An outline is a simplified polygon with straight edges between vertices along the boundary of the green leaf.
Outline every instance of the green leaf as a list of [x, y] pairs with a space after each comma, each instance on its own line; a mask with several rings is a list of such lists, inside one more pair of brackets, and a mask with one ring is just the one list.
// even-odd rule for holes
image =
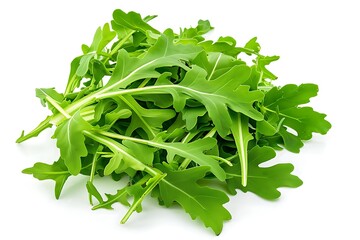
[[178, 41], [182, 43], [191, 43], [191, 42], [195, 44], [204, 40], [204, 38], [205, 37], [201, 36], [212, 30], [213, 28], [208, 20], [199, 20], [196, 28], [190, 27], [192, 28], [186, 28], [181, 31], [179, 36], [179, 40]]
[[104, 170], [104, 175], [109, 175], [117, 169], [120, 165], [123, 159], [123, 155], [121, 153], [117, 152], [116, 153], [115, 152], [106, 166]]
[[[317, 96], [318, 87], [314, 84], [302, 84], [298, 86], [290, 84], [279, 88], [275, 87], [266, 93], [262, 107], [265, 112], [265, 117], [272, 125], [276, 125], [283, 121], [279, 133], [283, 138], [285, 148], [293, 152], [298, 152], [303, 145], [302, 140], [308, 140], [312, 137], [312, 133], [326, 134], [331, 127], [331, 124], [325, 120], [326, 115], [315, 111], [310, 107], [301, 107], [299, 106], [309, 102], [311, 97]], [[297, 136], [290, 132], [286, 131], [286, 126], [296, 131]], [[261, 131], [263, 129], [257, 129]]]
[[186, 123], [186, 127], [188, 131], [192, 130], [197, 124], [198, 117], [204, 116], [207, 113], [206, 108], [202, 107], [198, 107], [194, 108], [184, 108], [182, 111], [182, 118]]
[[221, 233], [224, 221], [231, 219], [231, 215], [223, 206], [229, 199], [225, 193], [208, 187], [203, 187], [197, 184], [197, 181], [203, 178], [209, 169], [208, 167], [201, 166], [181, 171], [173, 171], [161, 166], [157, 167], [168, 175], [159, 183], [160, 197], [166, 206], [169, 207], [175, 202], [179, 203], [182, 207], [191, 217], [193, 219], [199, 218], [203, 222], [206, 227], [210, 227], [217, 235]]
[[[155, 29], [143, 20], [140, 14], [131, 11], [131, 12], [126, 13], [123, 11], [119, 9], [118, 9], [113, 12], [113, 18], [116, 24], [127, 28], [145, 33], [148, 31], [151, 31], [155, 33], [159, 33], [159, 31]], [[150, 16], [144, 19], [148, 20], [152, 19], [156, 16]]]
[[251, 39], [245, 44], [244, 48], [247, 49], [249, 49], [256, 53], [260, 53], [259, 52], [261, 48], [260, 45], [257, 41], [257, 37], [255, 37]]
[[102, 202], [92, 208], [94, 210], [102, 208], [109, 209], [113, 209], [112, 205], [117, 202], [120, 203], [125, 206], [130, 206], [129, 202], [128, 201], [128, 193], [126, 192], [126, 188], [124, 188], [122, 189], [117, 191], [117, 193], [113, 195], [111, 194], [105, 194], [107, 198], [108, 199]]
[[269, 167], [260, 167], [259, 165], [274, 158], [276, 154], [272, 148], [256, 146], [250, 150], [248, 154], [248, 185], [245, 187], [240, 184], [241, 172], [240, 167], [238, 164], [231, 167], [226, 166], [226, 171], [228, 176], [227, 183], [229, 190], [235, 195], [235, 189], [239, 189], [245, 192], [251, 191], [261, 197], [269, 200], [279, 198], [281, 193], [277, 189], [280, 187], [290, 187], [295, 188], [302, 185], [302, 181], [298, 177], [291, 174], [294, 168], [292, 164], [279, 164]]
[[160, 67], [177, 66], [184, 68], [189, 68], [182, 61], [189, 61], [195, 58], [201, 50], [201, 48], [193, 45], [185, 45], [181, 44], [173, 45], [174, 36], [172, 30], [167, 30], [160, 36], [155, 45], [151, 47], [143, 58], [135, 57], [130, 57], [128, 53], [123, 49], [118, 52], [117, 64], [111, 77], [104, 89], [113, 89], [124, 88], [136, 80], [148, 78], [156, 78], [160, 76], [160, 73], [156, 69]]
[[140, 161], [149, 166], [151, 166], [153, 165], [154, 153], [156, 151], [155, 149], [145, 145], [133, 142], [128, 140], [125, 140], [121, 143], [125, 146], [131, 151], [128, 152], [138, 159], [140, 159], [142, 160]]
[[241, 184], [244, 186], [248, 185], [247, 184], [248, 160], [248, 142], [253, 139], [253, 136], [249, 133], [248, 118], [244, 116], [239, 113], [233, 113], [232, 116], [232, 121], [231, 130], [237, 149], [237, 153], [240, 161], [241, 171]]
[[[93, 46], [94, 51], [95, 50], [97, 54], [100, 54], [107, 45], [116, 37], [116, 33], [115, 32], [110, 30], [110, 26], [107, 22], [106, 25], [105, 23], [101, 32], [101, 36], [97, 44]], [[92, 46], [89, 48], [92, 49]]]
[[47, 103], [49, 109], [54, 113], [58, 113], [57, 109], [49, 102], [47, 98], [51, 98], [53, 100], [59, 105], [62, 107], [65, 107], [70, 104], [64, 99], [64, 95], [59, 93], [53, 88], [37, 88], [36, 91], [36, 98], [37, 96], [40, 100], [42, 105], [45, 106], [46, 106]]
[[166, 174], [159, 174], [151, 178], [146, 182], [145, 187], [139, 187], [138, 183], [134, 185], [127, 188], [127, 191], [130, 195], [134, 197], [134, 199], [133, 203], [130, 208], [121, 221], [122, 224], [126, 223], [126, 222], [130, 216], [134, 211], [141, 212], [142, 208], [141, 204], [144, 199], [159, 183], [166, 175]]
[[209, 150], [213, 148], [216, 144], [216, 140], [213, 138], [203, 138], [205, 139], [200, 139], [193, 142], [187, 143], [186, 144], [177, 142], [173, 143], [167, 143], [163, 142], [158, 144], [161, 148], [165, 149], [168, 153], [167, 159], [173, 159], [176, 154], [184, 158], [190, 159], [201, 166], [205, 166], [209, 167], [211, 172], [220, 180], [223, 181], [225, 178], [225, 173], [223, 169], [219, 165], [218, 161], [211, 157], [203, 153], [205, 150]]
[[209, 40], [204, 41], [198, 44], [200, 46], [207, 52], [216, 52], [221, 53], [237, 58], [238, 54], [243, 51], [242, 50], [241, 48], [236, 47], [236, 40], [231, 37], [220, 37], [216, 42]]
[[[191, 97], [202, 103], [206, 108], [210, 117], [213, 121], [220, 135], [225, 137], [229, 132], [232, 121], [228, 109], [229, 108], [236, 112], [240, 112], [249, 117], [258, 120], [262, 120], [263, 116], [258, 111], [253, 108], [252, 104], [256, 101], [260, 101], [263, 97], [263, 93], [259, 91], [249, 91], [249, 86], [241, 85], [249, 77], [250, 69], [246, 66], [238, 65], [240, 66], [235, 66], [229, 71], [216, 79], [209, 81], [206, 78], [206, 71], [194, 65], [190, 71], [188, 71], [184, 79], [177, 85], [171, 85], [167, 82], [163, 83], [158, 83], [159, 87], [150, 89], [150, 93], [170, 93], [174, 99], [174, 107], [176, 111], [181, 111], [185, 106], [186, 100]], [[145, 87], [141, 91], [147, 91]]]
[[123, 163], [124, 164], [123, 169], [128, 168], [128, 167], [138, 171], [144, 171], [146, 168], [149, 172], [151, 170], [142, 161], [131, 154], [130, 155], [131, 150], [114, 140], [96, 133], [88, 132], [84, 132], [85, 135], [90, 138], [101, 144], [105, 145], [107, 147], [115, 154], [120, 153], [118, 154], [122, 154], [123, 158], [122, 164]]
[[[110, 30], [110, 26], [107, 22], [103, 27], [104, 28], [99, 27], [95, 33], [91, 46], [85, 49], [84, 55], [80, 59], [78, 67], [76, 71], [76, 75], [80, 77], [83, 77], [88, 71], [90, 62], [96, 55], [101, 53], [106, 46], [115, 38], [116, 34], [116, 33]], [[73, 63], [76, 64], [76, 62]]]
[[168, 160], [174, 159], [174, 156], [177, 155], [182, 157], [186, 159], [189, 159], [202, 166], [206, 166], [210, 168], [210, 170], [219, 180], [224, 181], [225, 179], [225, 172], [220, 166], [217, 160], [216, 160], [211, 156], [204, 154], [204, 151], [212, 149], [217, 143], [216, 139], [212, 138], [205, 138], [197, 140], [193, 142], [188, 143], [174, 142], [173, 143], [163, 142], [160, 137], [156, 139], [152, 140], [147, 140], [120, 135], [118, 134], [101, 131], [98, 133], [108, 137], [118, 139], [127, 140], [142, 144], [148, 145], [154, 147], [166, 150], [168, 154], [167, 157]]
[[[88, 181], [86, 185], [87, 190], [90, 195], [89, 194], [90, 199], [93, 195], [98, 201], [99, 203], [100, 204], [104, 203], [104, 201], [101, 195], [98, 191], [94, 185], [91, 181]], [[92, 200], [90, 200], [91, 205], [92, 204]]]
[[56, 144], [60, 151], [61, 158], [62, 158], [69, 171], [72, 175], [76, 175], [80, 172], [81, 168], [81, 157], [85, 157], [88, 153], [85, 143], [85, 138], [83, 134], [83, 130], [91, 130], [93, 127], [80, 116], [80, 112], [78, 112], [70, 118], [65, 121], [56, 128], [53, 138], [58, 139]]
[[133, 132], [139, 128], [143, 129], [146, 132], [148, 139], [153, 139], [156, 135], [163, 128], [162, 124], [166, 121], [174, 117], [175, 115], [175, 111], [168, 109], [151, 109], [143, 108], [133, 97], [129, 96], [120, 96], [121, 101], [124, 103], [123, 108], [125, 107], [132, 111], [131, 120], [130, 124], [126, 130], [126, 135], [131, 136]]
[[266, 66], [273, 62], [278, 60], [281, 57], [277, 56], [258, 56], [257, 61], [256, 59], [257, 65], [257, 69], [258, 71], [263, 73], [263, 78], [265, 79], [276, 80], [277, 78], [277, 76], [276, 76], [267, 69]]
[[33, 167], [25, 169], [21, 172], [27, 174], [31, 174], [36, 178], [40, 180], [54, 180], [55, 182], [55, 195], [56, 199], [59, 199], [62, 190], [65, 183], [69, 176], [71, 176], [71, 175], [68, 170], [64, 163], [64, 160], [60, 158], [60, 159], [52, 164], [53, 165], [37, 162], [39, 163], [35, 163]]
[[90, 62], [96, 54], [94, 53], [90, 53], [81, 57], [78, 68], [77, 67], [76, 74], [77, 76], [82, 77], [86, 74], [89, 68], [89, 64]]

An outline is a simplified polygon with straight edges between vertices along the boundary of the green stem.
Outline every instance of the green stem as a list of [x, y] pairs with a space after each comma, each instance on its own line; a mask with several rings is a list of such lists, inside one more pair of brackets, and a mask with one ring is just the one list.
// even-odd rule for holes
[[64, 94], [65, 96], [70, 93], [73, 92], [74, 88], [74, 81], [75, 83], [78, 79], [78, 77], [75, 72], [74, 74], [68, 82], [68, 83], [65, 90]]
[[146, 78], [138, 87], [138, 88], [142, 88], [145, 87], [147, 83], [152, 79], [150, 78]]
[[68, 114], [55, 100], [48, 96], [46, 96], [46, 100], [54, 107], [65, 117], [69, 119], [70, 117], [71, 119], [71, 115]]
[[264, 106], [262, 106], [262, 110], [263, 109], [270, 112], [277, 114], [280, 116], [292, 119], [297, 121], [300, 122], [299, 119], [293, 117], [285, 114], [283, 114], [279, 112], [277, 112]]
[[[158, 184], [161, 180], [163, 180], [166, 175], [167, 174], [163, 174], [154, 177], [155, 179], [147, 186], [145, 191], [138, 200], [134, 202], [130, 208], [121, 221], [121, 224], [124, 224], [128, 220], [131, 215], [136, 209], [143, 200]], [[152, 179], [148, 180], [151, 181], [151, 180]]]
[[124, 38], [119, 41], [117, 45], [113, 48], [109, 54], [110, 55], [106, 57], [104, 61], [104, 63], [105, 63], [109, 60], [111, 56], [118, 52], [118, 51], [126, 42], [135, 32], [136, 31], [132, 31], [128, 33]]
[[25, 135], [24, 136], [24, 131], [22, 131], [21, 135], [16, 141], [16, 143], [20, 143], [26, 140], [37, 136], [44, 130], [51, 127], [52, 125], [51, 123], [50, 125], [51, 116], [48, 116], [45, 120], [40, 123], [37, 127], [30, 132]]
[[83, 134], [88, 137], [108, 147], [114, 152], [118, 152], [122, 154], [124, 156], [126, 156], [127, 160], [130, 161], [130, 165], [141, 166], [141, 169], [134, 169], [137, 170], [142, 170], [146, 172], [152, 176], [156, 176], [160, 173], [154, 169], [153, 168], [146, 165], [136, 158], [134, 157], [122, 148], [119, 143], [110, 138], [109, 138], [104, 135], [99, 135], [95, 133], [88, 131], [84, 131]]
[[211, 157], [213, 157], [215, 159], [219, 160], [219, 161], [224, 163], [228, 165], [229, 166], [233, 166], [233, 165], [230, 161], [226, 159], [215, 155], [211, 155]]

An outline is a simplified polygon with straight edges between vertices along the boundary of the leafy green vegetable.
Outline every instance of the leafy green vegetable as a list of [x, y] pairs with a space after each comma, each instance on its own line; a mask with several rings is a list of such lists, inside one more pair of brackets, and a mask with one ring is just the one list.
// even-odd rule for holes
[[[142, 211], [142, 201], [149, 196], [157, 199], [159, 204], [170, 207], [177, 203], [194, 219], [198, 219], [217, 234], [221, 233], [224, 222], [231, 219], [230, 213], [223, 205], [229, 201], [227, 194], [236, 194], [238, 189], [244, 192], [250, 191], [265, 199], [275, 199], [280, 196], [279, 187], [299, 187], [303, 182], [291, 173], [294, 167], [290, 162], [262, 168], [261, 164], [274, 158], [277, 150], [285, 149], [294, 152], [299, 152], [305, 141], [311, 139], [314, 133], [326, 134], [331, 127], [324, 114], [317, 112], [307, 105], [311, 98], [317, 95], [318, 87], [314, 84], [275, 86], [272, 81], [277, 78], [269, 69], [268, 65], [277, 60], [279, 56], [265, 56], [260, 53], [260, 46], [255, 36], [243, 46], [237, 46], [236, 40], [229, 36], [221, 37], [216, 41], [206, 40], [205, 34], [214, 29], [208, 20], [199, 20], [197, 27], [182, 28], [178, 34], [171, 29], [162, 32], [147, 23], [156, 16], [142, 18], [140, 14], [133, 12], [126, 13], [119, 9], [114, 11], [111, 24], [107, 23], [97, 29], [90, 45], [82, 45], [82, 55], [75, 57], [70, 66], [69, 78], [63, 93], [58, 92], [53, 88], [36, 88], [36, 94], [43, 106], [47, 106], [52, 113], [28, 134], [22, 133], [17, 142], [19, 143], [36, 136], [49, 127], [55, 128], [53, 137], [60, 152], [59, 160], [52, 164], [35, 163], [33, 167], [24, 169], [22, 173], [31, 174], [38, 180], [55, 180], [55, 197], [59, 198], [64, 185], [70, 176], [85, 175], [89, 178], [84, 184], [89, 194], [89, 200], [94, 209], [112, 209], [114, 204], [119, 203], [129, 208], [120, 223], [125, 223], [133, 213]], [[96, 182], [101, 177], [111, 178], [118, 190], [115, 194], [105, 193], [96, 187]], [[247, 54], [254, 62], [249, 65], [241, 59], [241, 54]], [[226, 186], [228, 192], [210, 186]], [[118, 188], [120, 179], [128, 183]]]
[[223, 220], [231, 220], [231, 214], [222, 206], [229, 200], [227, 196], [224, 192], [206, 187], [200, 186], [195, 182], [203, 178], [208, 170], [207, 167], [202, 166], [196, 167], [181, 171], [172, 171], [161, 166], [160, 169], [167, 173], [167, 175], [164, 180], [160, 182], [159, 186], [160, 194], [160, 198], [164, 203], [165, 206], [170, 207], [175, 201], [183, 207], [185, 211], [189, 213], [192, 219], [199, 218], [203, 221], [206, 227], [211, 227], [216, 234], [220, 234], [223, 224]]
[[55, 132], [53, 137], [57, 139], [57, 146], [60, 150], [60, 155], [68, 169], [68, 170], [72, 175], [76, 175], [80, 173], [81, 167], [81, 157], [84, 157], [88, 155], [88, 151], [85, 142], [85, 136], [81, 133], [85, 130], [91, 130], [92, 126], [87, 122], [82, 119], [79, 112], [78, 112], [70, 118], [65, 121], [56, 128]]
[[249, 168], [248, 173], [248, 183], [246, 187], [240, 184], [239, 178], [241, 178], [241, 173], [238, 164], [228, 168], [227, 173], [229, 178], [227, 182], [229, 190], [235, 195], [235, 189], [240, 189], [245, 192], [250, 191], [266, 199], [275, 199], [281, 196], [277, 188], [282, 187], [299, 187], [303, 182], [297, 177], [290, 174], [294, 168], [292, 164], [279, 164], [269, 167], [261, 167], [258, 165], [272, 159], [276, 156], [275, 152], [272, 148], [255, 146], [248, 153], [249, 162], [248, 163]]
[[61, 192], [66, 181], [71, 174], [68, 170], [64, 163], [63, 159], [60, 158], [59, 160], [50, 165], [50, 164], [41, 163], [39, 162], [34, 164], [34, 166], [30, 168], [24, 169], [22, 172], [26, 174], [31, 174], [36, 178], [40, 180], [45, 180], [50, 179], [55, 181], [55, 196], [58, 200], [59, 199]]

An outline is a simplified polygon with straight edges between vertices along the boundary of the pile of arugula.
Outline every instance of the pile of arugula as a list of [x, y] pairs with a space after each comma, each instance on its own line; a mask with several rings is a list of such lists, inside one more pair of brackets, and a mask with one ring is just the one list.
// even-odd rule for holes
[[[183, 28], [178, 35], [170, 29], [161, 32], [146, 23], [156, 16], [141, 17], [138, 13], [114, 10], [112, 23], [98, 28], [90, 46], [82, 45], [83, 54], [72, 61], [70, 74], [64, 93], [59, 93], [53, 88], [36, 88], [36, 95], [52, 113], [32, 131], [18, 139], [19, 143], [36, 136], [45, 129], [55, 126], [54, 138], [60, 151], [60, 158], [52, 164], [39, 163], [22, 171], [41, 180], [51, 179], [55, 181], [55, 195], [58, 199], [65, 183], [70, 176], [85, 175], [89, 176], [86, 186], [93, 209], [105, 208], [110, 210], [115, 202], [130, 207], [120, 223], [125, 223], [134, 211], [140, 212], [143, 199], [149, 195], [157, 199], [160, 205], [169, 207], [177, 203], [194, 219], [198, 218], [218, 235], [222, 230], [223, 222], [232, 217], [223, 205], [229, 201], [227, 194], [235, 195], [237, 189], [245, 192], [250, 191], [266, 199], [275, 199], [280, 196], [279, 187], [299, 187], [303, 182], [296, 176], [292, 175], [293, 165], [288, 163], [265, 167], [259, 165], [274, 158], [276, 150], [285, 149], [295, 153], [299, 152], [305, 140], [309, 140], [313, 133], [326, 134], [331, 126], [324, 115], [303, 104], [308, 103], [310, 98], [317, 95], [318, 87], [314, 84], [288, 85], [278, 87], [271, 84], [277, 77], [266, 68], [280, 57], [262, 55], [256, 38], [251, 39], [244, 47], [238, 47], [233, 37], [221, 37], [216, 41], [207, 40], [202, 36], [213, 28], [208, 21], [200, 20], [195, 28]], [[116, 181], [127, 179], [127, 183], [114, 194], [106, 194], [106, 199], [95, 187], [97, 177], [108, 177]], [[253, 64], [249, 66], [239, 58], [240, 53], [253, 59]], [[214, 188], [214, 182], [218, 182], [219, 188]]]

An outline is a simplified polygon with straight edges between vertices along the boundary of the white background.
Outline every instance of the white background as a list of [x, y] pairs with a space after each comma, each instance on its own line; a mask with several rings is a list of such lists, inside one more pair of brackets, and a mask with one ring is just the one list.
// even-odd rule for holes
[[[226, 0], [216, 1], [183, 0], [179, 1], [152, 0], [132, 1], [108, 0], [104, 1], [86, 0], [65, 1], [31, 0], [13, 0], [0, 2], [0, 150], [0, 192], [0, 239], [134, 239], [254, 239], [348, 239], [360, 239], [359, 221], [359, 175], [360, 162], [359, 151], [359, 73], [360, 65], [359, 8], [355, 0], [323, 1], [255, 1]], [[227, 205], [234, 218], [225, 224], [222, 234], [217, 238], [209, 229], [204, 229], [199, 221], [191, 221], [189, 216], [179, 208], [168, 209], [156, 205], [156, 200], [148, 199], [144, 204], [144, 211], [140, 214], [134, 214], [125, 226], [118, 223], [126, 209], [120, 205], [113, 211], [100, 210], [91, 212], [84, 185], [87, 178], [79, 178], [66, 184], [61, 199], [56, 201], [53, 195], [53, 182], [37, 180], [28, 175], [21, 174], [21, 170], [38, 161], [53, 162], [59, 153], [50, 139], [51, 131], [44, 132], [39, 138], [17, 145], [15, 140], [23, 129], [30, 130], [49, 113], [35, 97], [35, 87], [55, 87], [63, 91], [67, 79], [70, 61], [81, 52], [80, 47], [82, 43], [90, 44], [95, 29], [111, 18], [112, 11], [117, 8], [141, 12], [143, 16], [157, 13], [159, 17], [151, 23], [162, 30], [168, 27], [195, 26], [198, 19], [210, 19], [216, 30], [210, 36], [231, 35], [237, 38], [240, 46], [254, 36], [258, 36], [264, 54], [281, 56], [280, 60], [270, 67], [279, 77], [278, 84], [310, 82], [319, 84], [320, 90], [319, 95], [312, 103], [316, 110], [327, 113], [333, 127], [327, 136], [316, 135], [302, 150], [300, 154], [280, 153], [277, 158], [282, 162], [292, 162], [296, 168], [295, 173], [303, 179], [304, 185], [297, 189], [281, 189], [283, 194], [280, 200], [272, 202], [263, 200], [251, 194], [238, 193]]]

